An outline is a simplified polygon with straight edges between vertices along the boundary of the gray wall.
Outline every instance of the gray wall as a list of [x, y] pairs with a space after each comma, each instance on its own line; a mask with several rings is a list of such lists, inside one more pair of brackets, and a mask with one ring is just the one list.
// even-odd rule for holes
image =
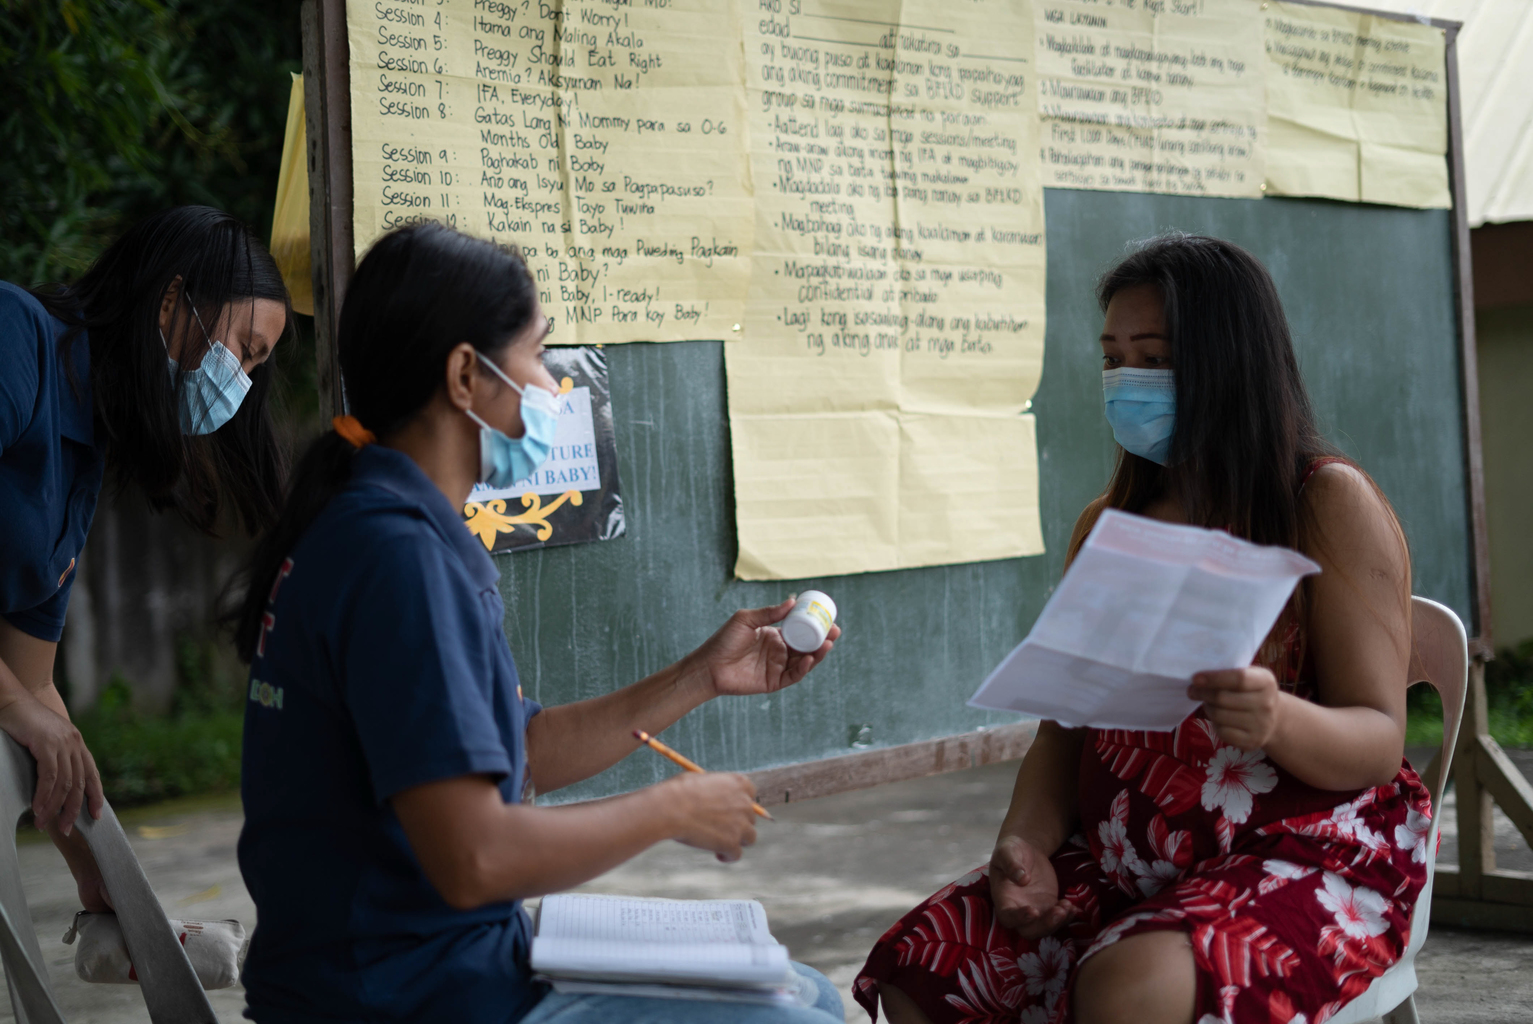
[[117, 495], [104, 491], [78, 569], [79, 574], [72, 591], [56, 672], [65, 681], [71, 710], [89, 709], [115, 675], [132, 685], [135, 706], [148, 712], [167, 709], [178, 681], [178, 645], [185, 640], [204, 647], [215, 657], [214, 671], [231, 680], [245, 675], [229, 644], [218, 634], [214, 618], [219, 589], [236, 567], [245, 548], [238, 541], [216, 541], [191, 530], [172, 515], [153, 515], [136, 492]]

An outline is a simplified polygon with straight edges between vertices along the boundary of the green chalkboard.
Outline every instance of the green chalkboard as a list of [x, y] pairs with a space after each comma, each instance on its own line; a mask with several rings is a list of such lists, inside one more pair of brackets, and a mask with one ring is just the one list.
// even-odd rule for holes
[[[547, 704], [607, 693], [669, 663], [691, 649], [738, 607], [771, 603], [811, 585], [835, 597], [847, 635], [830, 660], [799, 686], [769, 698], [718, 699], [671, 728], [666, 741], [712, 769], [748, 770], [932, 738], [1015, 720], [1017, 716], [970, 709], [964, 703], [985, 675], [1025, 634], [1058, 579], [1071, 526], [1080, 510], [1105, 485], [1116, 452], [1102, 414], [1095, 279], [1133, 240], [1173, 229], [1223, 236], [1249, 248], [1270, 267], [1284, 300], [1305, 375], [1326, 433], [1373, 474], [1399, 510], [1413, 548], [1416, 593], [1443, 601], [1469, 623], [1473, 594], [1450, 213], [1304, 200], [1230, 200], [1048, 189], [1048, 325], [1044, 374], [1035, 400], [1046, 554], [1037, 557], [786, 583], [744, 583], [730, 578], [735, 552], [722, 342], [607, 347], [622, 485], [629, 509], [628, 536], [613, 541], [500, 556], [507, 634], [529, 694]], [[642, 750], [605, 774], [552, 796], [552, 802], [602, 795], [651, 783], [675, 769]]]

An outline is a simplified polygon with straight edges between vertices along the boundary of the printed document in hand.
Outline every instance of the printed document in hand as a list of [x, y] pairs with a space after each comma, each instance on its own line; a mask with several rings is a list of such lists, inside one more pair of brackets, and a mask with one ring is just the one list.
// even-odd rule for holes
[[583, 894], [562, 894], [545, 897], [540, 904], [530, 958], [532, 967], [559, 991], [643, 995], [799, 1005], [813, 1004], [813, 994], [801, 999], [798, 975], [790, 969], [787, 949], [771, 936], [762, 904], [754, 900], [675, 900]]
[[1200, 705], [1185, 695], [1194, 672], [1249, 666], [1301, 577], [1321, 571], [1316, 563], [1288, 548], [1259, 546], [1219, 531], [1166, 523], [1112, 509], [1104, 512], [1025, 640], [989, 676], [968, 703], [974, 707], [1022, 712], [1073, 726], [1170, 731]]

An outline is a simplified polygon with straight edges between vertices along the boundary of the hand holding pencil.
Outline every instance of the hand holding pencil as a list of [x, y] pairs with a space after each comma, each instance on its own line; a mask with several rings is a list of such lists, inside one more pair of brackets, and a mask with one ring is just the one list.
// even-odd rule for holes
[[[673, 762], [688, 772], [699, 773], [706, 772], [699, 765], [669, 747], [642, 730], [635, 729], [633, 733], [634, 737], [655, 751]], [[757, 815], [768, 820], [776, 820], [758, 803], [753, 802], [752, 807]]]

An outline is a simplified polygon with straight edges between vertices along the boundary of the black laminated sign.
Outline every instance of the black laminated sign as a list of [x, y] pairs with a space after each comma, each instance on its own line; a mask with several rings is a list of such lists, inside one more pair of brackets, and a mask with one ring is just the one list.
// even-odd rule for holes
[[502, 490], [476, 485], [463, 509], [466, 527], [493, 553], [612, 539], [625, 533], [623, 505], [619, 490], [615, 441], [606, 358], [599, 347], [551, 347], [544, 355], [544, 364], [559, 386], [559, 414], [557, 430], [548, 460], [530, 477]]

